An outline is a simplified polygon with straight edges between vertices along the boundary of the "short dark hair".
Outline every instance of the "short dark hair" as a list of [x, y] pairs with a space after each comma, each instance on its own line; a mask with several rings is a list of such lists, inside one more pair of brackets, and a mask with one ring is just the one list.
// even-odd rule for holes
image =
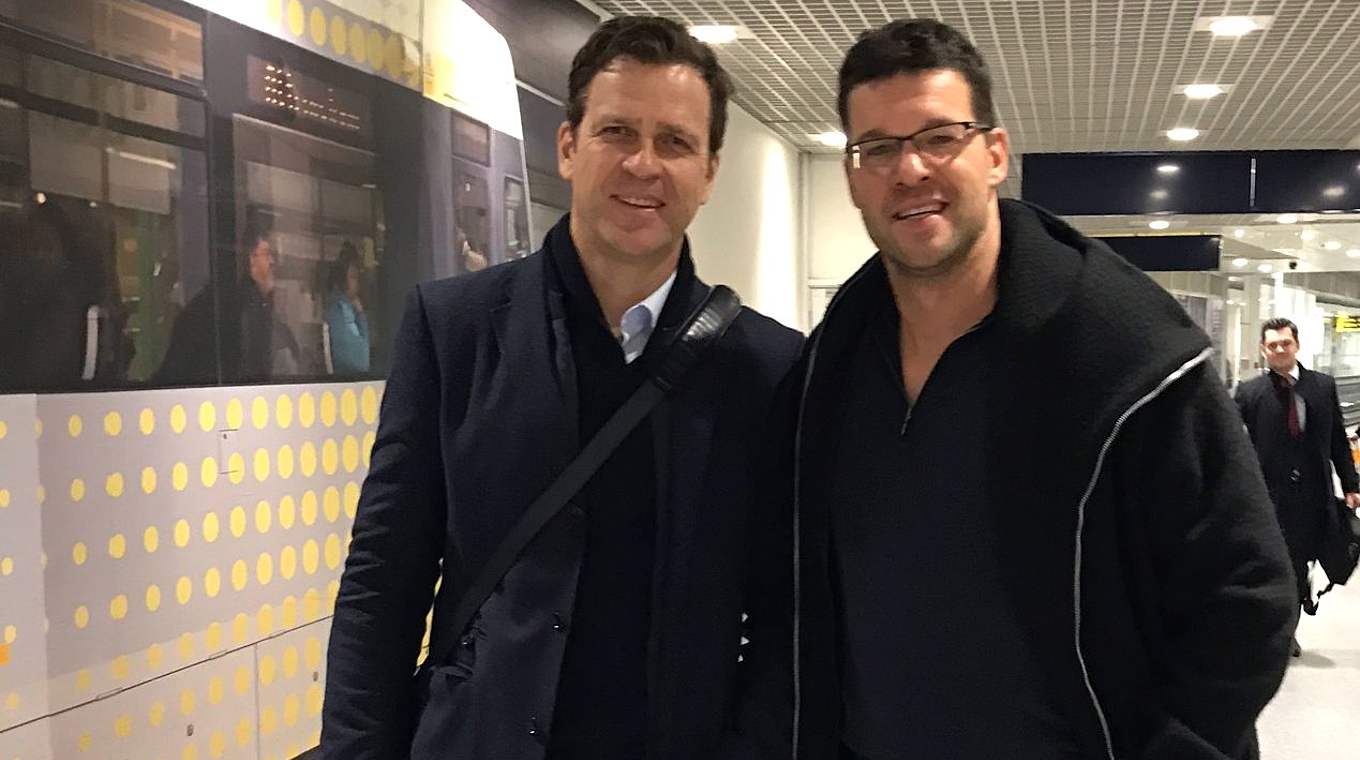
[[691, 36], [683, 26], [669, 19], [649, 16], [622, 16], [607, 20], [599, 26], [574, 57], [569, 75], [567, 117], [573, 131], [578, 128], [585, 114], [587, 91], [595, 76], [619, 57], [629, 58], [648, 65], [684, 64], [693, 67], [704, 79], [710, 94], [710, 120], [708, 142], [710, 153], [716, 154], [722, 147], [727, 120], [727, 102], [733, 91], [732, 81], [709, 46]]
[[1286, 327], [1290, 329], [1292, 336], [1297, 343], [1298, 341], [1298, 329], [1294, 322], [1287, 318], [1281, 317], [1275, 317], [1264, 322], [1261, 328], [1261, 342], [1265, 344], [1265, 335], [1267, 331], [1272, 330], [1279, 331]]
[[905, 73], [910, 74], [941, 69], [958, 71], [969, 85], [975, 119], [988, 126], [997, 126], [991, 91], [991, 80], [987, 65], [978, 51], [964, 35], [952, 27], [932, 19], [896, 20], [876, 29], [863, 32], [848, 52], [839, 72], [837, 107], [842, 126], [848, 132], [848, 99], [852, 90], [859, 85]]

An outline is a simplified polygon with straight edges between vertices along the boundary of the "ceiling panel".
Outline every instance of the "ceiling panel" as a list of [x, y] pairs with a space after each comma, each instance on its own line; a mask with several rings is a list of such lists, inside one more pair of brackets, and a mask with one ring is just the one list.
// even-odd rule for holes
[[[837, 68], [858, 33], [894, 18], [935, 17], [964, 31], [980, 49], [992, 69], [994, 94], [1000, 123], [1010, 131], [1015, 153], [1199, 149], [1203, 150], [1360, 147], [1360, 2], [1349, 0], [943, 0], [900, 2], [867, 0], [596, 0], [595, 5], [612, 14], [657, 14], [686, 23], [742, 24], [754, 37], [716, 48], [738, 85], [736, 101], [758, 119], [804, 150], [821, 151], [807, 136], [839, 128], [835, 110]], [[1270, 28], [1239, 38], [1218, 38], [1192, 29], [1197, 18], [1221, 15], [1275, 16]], [[1207, 101], [1192, 101], [1173, 93], [1174, 86], [1198, 82], [1231, 85], [1231, 92]], [[1199, 128], [1203, 137], [1190, 143], [1171, 143], [1162, 133], [1178, 125]], [[1008, 189], [1019, 189], [1013, 176]]]

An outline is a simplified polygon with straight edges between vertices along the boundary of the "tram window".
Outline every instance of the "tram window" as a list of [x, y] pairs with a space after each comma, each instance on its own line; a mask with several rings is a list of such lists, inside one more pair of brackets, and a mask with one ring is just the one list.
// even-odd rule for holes
[[35, 2], [21, 1], [13, 4], [0, 3], [0, 14], [22, 25], [65, 40], [98, 54], [153, 70], [187, 81], [201, 82], [203, 77], [202, 32], [199, 24], [137, 0], [46, 0]]
[[29, 55], [27, 89], [34, 94], [92, 109], [97, 109], [113, 117], [200, 137], [206, 132], [204, 110], [201, 104], [168, 92], [97, 74], [64, 63]]
[[523, 182], [506, 176], [505, 183], [505, 224], [506, 260], [526, 257], [532, 249], [529, 230], [528, 206]]
[[490, 155], [490, 147], [491, 141], [489, 127], [466, 117], [456, 112], [452, 112], [452, 129], [453, 151], [457, 155], [480, 164], [489, 166], [491, 162]]
[[15, 213], [22, 208], [27, 195], [27, 125], [23, 109], [15, 102], [0, 97], [0, 216]]
[[237, 313], [223, 311], [223, 371], [228, 380], [252, 381], [337, 375], [365, 375], [386, 368], [374, 366], [374, 348], [385, 325], [381, 292], [383, 239], [382, 197], [376, 183], [376, 157], [371, 153], [238, 115], [233, 126], [236, 151], [238, 236], [248, 242], [237, 252], [239, 276], [222, 302], [232, 304]]
[[[170, 348], [172, 327], [188, 296], [207, 285], [207, 231], [206, 160], [199, 152], [120, 134], [36, 112], [28, 112], [31, 196], [16, 211], [12, 233], [32, 249], [16, 251], [15, 269], [5, 279], [17, 289], [11, 296], [30, 305], [20, 308], [18, 338], [13, 363], [0, 379], [1, 386], [48, 390], [141, 383], [153, 378]], [[185, 345], [199, 359], [196, 369], [174, 379], [179, 382], [212, 382], [216, 377], [213, 344], [200, 338]]]
[[490, 251], [490, 208], [486, 179], [469, 173], [458, 176], [455, 192], [455, 222], [457, 229], [456, 247], [461, 266], [466, 273], [486, 268], [491, 263], [488, 255]]

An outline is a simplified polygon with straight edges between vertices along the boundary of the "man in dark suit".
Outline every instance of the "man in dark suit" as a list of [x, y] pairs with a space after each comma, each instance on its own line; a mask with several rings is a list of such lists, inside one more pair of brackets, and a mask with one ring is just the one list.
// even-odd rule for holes
[[[1296, 359], [1299, 346], [1296, 324], [1285, 318], [1274, 318], [1264, 323], [1261, 330], [1261, 350], [1270, 370], [1238, 386], [1235, 398], [1254, 445], [1287, 545], [1299, 588], [1301, 602], [1309, 599], [1307, 563], [1317, 558], [1333, 495], [1332, 467], [1340, 478], [1347, 505], [1353, 509], [1360, 505], [1360, 487], [1343, 424], [1335, 382], [1331, 376], [1304, 368]], [[1301, 653], [1296, 639], [1293, 652], [1296, 657]]]
[[[712, 189], [725, 126], [728, 79], [711, 51], [670, 20], [633, 17], [605, 22], [576, 56], [569, 79], [568, 119], [558, 132], [559, 171], [572, 185], [571, 209], [532, 256], [461, 277], [417, 286], [398, 332], [370, 471], [363, 488], [333, 621], [321, 742], [323, 756], [335, 760], [440, 759], [661, 760], [711, 756], [734, 710], [752, 542], [772, 520], [756, 510], [762, 434], [774, 389], [797, 356], [802, 336], [746, 309], [687, 379], [619, 446], [572, 502], [531, 543], [467, 630], [451, 630], [451, 611], [516, 520], [655, 367], [685, 320], [710, 290], [696, 277], [684, 232]], [[412, 676], [433, 595], [431, 653], [457, 642], [414, 686]]]

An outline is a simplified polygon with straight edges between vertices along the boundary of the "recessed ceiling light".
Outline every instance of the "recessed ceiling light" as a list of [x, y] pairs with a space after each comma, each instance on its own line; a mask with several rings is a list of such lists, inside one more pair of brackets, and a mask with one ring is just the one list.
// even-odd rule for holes
[[1168, 163], [1166, 164], [1162, 164], [1157, 167], [1157, 171], [1162, 174], [1166, 175], [1177, 174], [1180, 170], [1180, 166], [1177, 164]]
[[839, 131], [830, 131], [808, 136], [809, 138], [827, 147], [838, 148], [844, 148], [847, 142], [846, 135]]
[[1332, 198], [1340, 197], [1346, 193], [1346, 187], [1339, 185], [1331, 186], [1324, 189], [1322, 194], [1327, 197]]
[[1325, 243], [1323, 247], [1327, 250], [1332, 251], [1338, 250], [1342, 248], [1342, 244], [1339, 242], [1334, 240], [1330, 240]]
[[1294, 224], [1298, 222], [1298, 215], [1290, 213], [1286, 213], [1284, 214], [1280, 214], [1277, 218], [1277, 223], [1282, 224]]
[[1234, 238], [1241, 238], [1245, 236], [1246, 232], [1243, 228], [1238, 228], [1233, 231]]
[[753, 37], [752, 33], [744, 27], [735, 25], [694, 25], [689, 28], [689, 33], [697, 39], [711, 45], [719, 45], [732, 43], [738, 39], [744, 39]]
[[35, 200], [38, 205], [42, 205], [46, 203], [47, 198], [44, 192], [37, 192], [35, 195]]
[[1301, 238], [1305, 242], [1310, 242], [1316, 238], [1318, 234], [1316, 230], [1310, 229], [1305, 229], [1299, 233]]
[[1149, 227], [1154, 230], [1164, 230], [1170, 228], [1170, 222], [1165, 220], [1156, 220], [1149, 222]]
[[1194, 140], [1200, 136], [1200, 131], [1194, 128], [1182, 127], [1177, 127], [1167, 131], [1166, 136], [1173, 141], [1184, 142]]
[[1218, 16], [1197, 19], [1193, 27], [1195, 31], [1208, 31], [1217, 36], [1240, 37], [1252, 32], [1269, 28], [1273, 16]]
[[1360, 258], [1360, 249], [1353, 248], [1346, 251], [1346, 256], [1350, 258]]
[[1189, 99], [1196, 100], [1205, 100], [1213, 98], [1228, 91], [1224, 86], [1217, 84], [1190, 84], [1176, 87], [1175, 91], [1179, 94], [1183, 95]]
[[1270, 273], [1273, 269], [1273, 265], [1266, 263], [1268, 264], [1262, 264], [1257, 267], [1257, 271], [1264, 273]]
[[1247, 259], [1241, 257], [1233, 259], [1232, 263], [1235, 268], [1243, 268], [1249, 263]]

